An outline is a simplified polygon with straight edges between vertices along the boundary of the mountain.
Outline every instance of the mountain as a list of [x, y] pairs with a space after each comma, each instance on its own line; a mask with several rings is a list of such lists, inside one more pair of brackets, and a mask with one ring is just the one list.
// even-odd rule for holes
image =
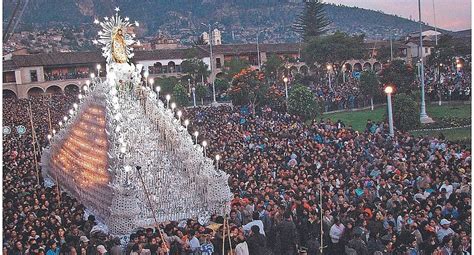
[[[181, 39], [184, 43], [192, 41], [198, 35], [208, 29], [200, 23], [212, 24], [219, 22], [218, 26], [222, 33], [224, 43], [249, 42], [255, 42], [257, 32], [261, 32], [259, 40], [267, 42], [294, 42], [300, 39], [291, 27], [296, 17], [301, 11], [304, 5], [301, 0], [155, 0], [35, 0], [29, 2], [18, 27], [16, 31], [48, 28], [56, 26], [76, 26], [91, 27], [93, 19], [113, 14], [116, 6], [121, 8], [122, 14], [140, 22], [141, 31], [136, 34], [143, 36], [153, 36], [159, 33], [172, 37]], [[365, 34], [367, 38], [378, 39], [397, 38], [419, 29], [419, 24], [414, 21], [376, 11], [339, 5], [327, 4], [326, 9], [328, 17], [332, 22], [331, 31], [339, 30], [353, 34]], [[3, 24], [6, 25], [15, 7], [17, 0], [3, 0]]]

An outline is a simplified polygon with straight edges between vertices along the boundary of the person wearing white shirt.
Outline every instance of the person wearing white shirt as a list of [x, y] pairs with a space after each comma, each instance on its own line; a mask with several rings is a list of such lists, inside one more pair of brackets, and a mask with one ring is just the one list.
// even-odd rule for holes
[[195, 237], [195, 232], [194, 230], [190, 230], [189, 235], [189, 241], [190, 253], [188, 254], [194, 254], [195, 252], [199, 252], [201, 247], [199, 240]]
[[335, 254], [343, 254], [345, 248], [341, 245], [340, 240], [344, 232], [345, 227], [344, 226], [337, 217], [334, 219], [334, 223], [332, 226], [330, 230], [330, 236], [333, 248], [332, 250], [334, 255]]
[[445, 180], [444, 184], [441, 186], [439, 190], [441, 191], [444, 188], [446, 191], [446, 199], [450, 199], [449, 198], [453, 191], [453, 187], [449, 182], [448, 180]]
[[259, 215], [258, 211], [254, 211], [252, 216], [253, 220], [253, 221], [250, 222], [243, 226], [243, 230], [247, 233], [249, 232], [252, 226], [256, 225], [259, 227], [260, 231], [259, 230], [260, 234], [261, 234], [265, 236], [264, 226], [262, 221], [259, 219]]

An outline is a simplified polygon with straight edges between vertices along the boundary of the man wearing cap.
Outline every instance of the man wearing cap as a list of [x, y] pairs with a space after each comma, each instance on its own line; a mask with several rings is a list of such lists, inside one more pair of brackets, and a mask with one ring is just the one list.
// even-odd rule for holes
[[96, 253], [92, 250], [90, 249], [93, 247], [89, 246], [89, 239], [85, 236], [81, 236], [80, 239], [80, 248], [79, 250], [81, 255]]
[[445, 219], [442, 219], [440, 223], [440, 224], [442, 227], [437, 232], [437, 237], [440, 243], [441, 242], [442, 242], [444, 237], [448, 235], [456, 233], [450, 228], [450, 226], [451, 222]]
[[107, 255], [108, 253], [108, 252], [104, 246], [105, 245], [98, 245], [97, 247], [97, 251], [99, 255]]

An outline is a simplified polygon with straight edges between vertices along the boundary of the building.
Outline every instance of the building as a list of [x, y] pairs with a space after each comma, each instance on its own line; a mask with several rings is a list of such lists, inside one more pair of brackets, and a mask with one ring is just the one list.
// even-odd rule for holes
[[[3, 90], [4, 96], [12, 96], [26, 99], [29, 95], [41, 93], [59, 93], [68, 90], [78, 89], [85, 84], [92, 74], [104, 77], [105, 62], [100, 52], [77, 52], [55, 53], [25, 54], [23, 51], [22, 54], [14, 54], [3, 59]], [[207, 83], [222, 76], [233, 58], [238, 58], [246, 61], [256, 68], [264, 64], [269, 56], [274, 55], [287, 59], [294, 59], [294, 63], [289, 63], [279, 71], [295, 73], [307, 73], [311, 71], [310, 66], [300, 61], [301, 45], [296, 43], [282, 43], [278, 44], [260, 44], [257, 51], [257, 44], [227, 44], [213, 45], [213, 68]], [[210, 67], [210, 45], [201, 45], [193, 48], [160, 49], [146, 50], [137, 50], [132, 61], [136, 64], [142, 64], [149, 73], [149, 78], [166, 77], [172, 76], [179, 77], [184, 75], [181, 71], [181, 63], [192, 55], [201, 60]], [[380, 70], [382, 64], [372, 57], [368, 60], [348, 60], [345, 66], [346, 71], [369, 69]], [[97, 64], [101, 64], [101, 69], [97, 69]]]

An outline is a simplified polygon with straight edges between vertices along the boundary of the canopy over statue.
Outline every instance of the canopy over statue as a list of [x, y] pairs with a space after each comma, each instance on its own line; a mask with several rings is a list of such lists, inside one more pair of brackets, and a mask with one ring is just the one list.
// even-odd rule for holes
[[199, 145], [195, 145], [189, 132], [175, 116], [173, 110], [166, 107], [153, 90], [143, 86], [142, 66], [128, 62], [133, 56], [132, 47], [134, 34], [129, 34], [132, 24], [119, 16], [117, 7], [115, 16], [94, 22], [102, 27], [98, 39], [93, 43], [102, 45], [103, 56], [107, 59], [107, 78], [96, 77], [92, 82], [92, 87], [85, 91], [78, 108], [71, 110], [71, 114], [66, 117], [64, 126], [51, 140], [50, 146], [43, 151], [41, 162], [45, 174], [59, 181], [59, 185], [70, 192], [97, 216], [105, 221], [113, 234], [127, 234], [135, 228], [152, 225], [158, 222], [196, 218], [203, 224], [209, 220], [211, 214], [216, 213], [222, 214], [229, 210], [232, 196], [228, 183], [229, 176], [216, 168], [213, 160], [203, 156], [203, 148]]

